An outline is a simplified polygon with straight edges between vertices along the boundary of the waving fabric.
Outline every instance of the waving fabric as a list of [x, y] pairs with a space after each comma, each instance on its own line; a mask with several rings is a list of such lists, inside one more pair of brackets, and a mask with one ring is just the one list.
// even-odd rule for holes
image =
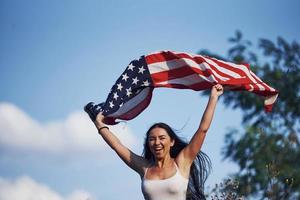
[[113, 86], [105, 102], [98, 105], [98, 109], [106, 116], [106, 124], [117, 124], [116, 119], [129, 120], [135, 117], [139, 114], [149, 105], [152, 96], [152, 92], [154, 88], [164, 87], [182, 89], [191, 89], [197, 91], [209, 89], [214, 85], [219, 83], [225, 86], [232, 90], [245, 90], [265, 97], [265, 110], [270, 111], [278, 95], [278, 91], [266, 84], [250, 70], [250, 66], [246, 64], [237, 64], [220, 60], [206, 56], [191, 54], [183, 52], [167, 51], [161, 51], [142, 56], [136, 60], [132, 60], [125, 70]]

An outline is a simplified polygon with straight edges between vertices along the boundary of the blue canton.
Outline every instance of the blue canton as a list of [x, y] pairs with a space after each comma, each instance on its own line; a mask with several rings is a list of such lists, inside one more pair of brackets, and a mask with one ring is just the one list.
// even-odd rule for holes
[[146, 87], [152, 86], [152, 80], [147, 65], [144, 55], [138, 60], [134, 60], [130, 62], [130, 63], [122, 74], [117, 80], [111, 89], [109, 95], [104, 103], [98, 104], [97, 109], [99, 109], [105, 116], [115, 112], [122, 107], [124, 103], [125, 103], [137, 95]]

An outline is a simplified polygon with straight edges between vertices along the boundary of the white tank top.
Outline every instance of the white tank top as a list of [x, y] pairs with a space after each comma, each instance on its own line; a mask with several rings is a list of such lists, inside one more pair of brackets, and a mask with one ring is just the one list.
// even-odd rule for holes
[[146, 169], [144, 176], [142, 179], [142, 186], [141, 184], [143, 194], [145, 199], [148, 200], [184, 200], [186, 199], [186, 195], [188, 183], [188, 179], [184, 177], [180, 174], [179, 170], [176, 164], [175, 163], [176, 169], [176, 174], [169, 178], [160, 180], [155, 180], [145, 179], [146, 174], [148, 169]]

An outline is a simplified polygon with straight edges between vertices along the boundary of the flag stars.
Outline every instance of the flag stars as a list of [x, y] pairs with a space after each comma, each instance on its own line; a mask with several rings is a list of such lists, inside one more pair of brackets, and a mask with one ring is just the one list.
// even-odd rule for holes
[[144, 74], [143, 73], [145, 70], [143, 66], [139, 68], [139, 72], [138, 73]]
[[126, 73], [122, 75], [122, 80], [125, 80], [125, 83], [129, 77], [128, 77], [127, 73]]
[[123, 87], [121, 83], [117, 84], [117, 89], [121, 91]]
[[118, 96], [117, 92], [115, 92], [113, 97], [116, 101], [117, 100], [119, 96]]
[[139, 81], [137, 77], [136, 77], [132, 79], [132, 84], [133, 84], [137, 85], [138, 81]]
[[126, 90], [126, 94], [129, 98], [130, 97], [132, 93], [131, 89], [132, 91], [131, 87], [127, 89]]
[[109, 107], [112, 108], [114, 107], [114, 105], [112, 101], [109, 102]]
[[149, 81], [147, 79], [145, 82], [144, 80], [142, 86], [146, 86], [146, 87], [150, 85]]
[[131, 62], [128, 67], [129, 70], [133, 71], [134, 66], [135, 67]]

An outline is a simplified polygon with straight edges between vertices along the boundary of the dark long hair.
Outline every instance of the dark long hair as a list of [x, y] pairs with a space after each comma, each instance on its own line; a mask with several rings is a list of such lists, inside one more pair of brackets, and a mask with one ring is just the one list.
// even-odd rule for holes
[[[204, 190], [204, 184], [211, 170], [211, 162], [208, 156], [204, 153], [201, 150], [198, 154], [191, 167], [190, 172], [188, 187], [187, 191], [186, 200], [201, 200], [205, 199]], [[186, 142], [178, 136], [176, 134], [174, 130], [168, 125], [160, 122], [161, 123], [156, 123], [150, 127], [146, 134], [146, 137], [144, 143], [143, 157], [150, 161], [154, 161], [154, 157], [149, 148], [148, 143], [148, 139], [150, 131], [155, 128], [162, 128], [167, 132], [171, 139], [175, 141], [174, 145], [170, 150], [170, 155], [172, 158], [176, 158], [180, 151], [187, 146], [187, 142]]]

